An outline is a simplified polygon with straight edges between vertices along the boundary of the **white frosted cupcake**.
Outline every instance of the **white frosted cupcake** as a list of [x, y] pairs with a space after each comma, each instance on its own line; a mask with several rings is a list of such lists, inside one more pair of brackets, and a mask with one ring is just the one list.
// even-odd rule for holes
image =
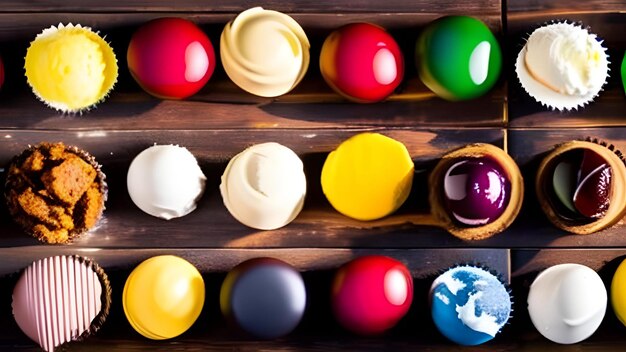
[[516, 63], [516, 73], [524, 89], [537, 101], [551, 109], [564, 110], [578, 109], [592, 101], [600, 92], [608, 76], [608, 57], [601, 41], [586, 29], [572, 23], [562, 22], [547, 25], [536, 29], [529, 37], [526, 44], [519, 53]]

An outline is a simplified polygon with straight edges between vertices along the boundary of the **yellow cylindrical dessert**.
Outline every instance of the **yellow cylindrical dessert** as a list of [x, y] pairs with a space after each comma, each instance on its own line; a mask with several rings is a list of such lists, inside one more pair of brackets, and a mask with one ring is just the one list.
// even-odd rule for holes
[[50, 107], [65, 112], [78, 112], [88, 109], [105, 98], [115, 84], [118, 74], [117, 60], [111, 47], [96, 33], [89, 28], [70, 24], [66, 25], [61, 24], [46, 29], [32, 41], [27, 51], [25, 59], [25, 67], [27, 80], [35, 95]]
[[331, 152], [325, 162], [322, 170], [321, 181], [323, 191], [330, 203], [336, 210], [345, 215], [360, 220], [373, 220], [381, 218], [390, 214], [399, 208], [407, 198], [411, 189], [414, 170], [414, 164], [406, 148], [402, 143], [391, 138], [377, 133], [363, 133], [354, 136], [342, 143], [335, 151]]

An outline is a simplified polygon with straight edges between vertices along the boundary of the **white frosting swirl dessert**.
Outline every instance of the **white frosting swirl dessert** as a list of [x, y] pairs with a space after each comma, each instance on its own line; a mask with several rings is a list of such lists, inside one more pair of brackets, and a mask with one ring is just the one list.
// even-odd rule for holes
[[226, 25], [221, 35], [220, 44], [220, 53], [223, 66], [230, 79], [241, 88], [253, 94], [264, 97], [274, 97], [287, 93], [299, 83], [307, 71], [310, 58], [309, 52], [310, 44], [304, 31], [296, 21], [287, 15], [276, 11], [266, 10], [260, 7], [255, 7], [242, 12], [232, 21]]
[[605, 50], [595, 35], [580, 27], [569, 23], [555, 23], [536, 29], [530, 36], [526, 44], [518, 56], [516, 70], [521, 83], [528, 93], [540, 103], [559, 110], [566, 110], [575, 109], [592, 101], [599, 93], [606, 81], [608, 74], [608, 59]]
[[221, 179], [220, 191], [225, 205], [233, 217], [245, 225], [254, 228], [264, 230], [271, 230], [287, 225], [299, 214], [303, 206], [306, 193], [306, 179], [303, 169], [303, 164], [299, 157], [290, 149], [278, 143], [270, 142], [255, 145], [248, 148], [231, 159]]

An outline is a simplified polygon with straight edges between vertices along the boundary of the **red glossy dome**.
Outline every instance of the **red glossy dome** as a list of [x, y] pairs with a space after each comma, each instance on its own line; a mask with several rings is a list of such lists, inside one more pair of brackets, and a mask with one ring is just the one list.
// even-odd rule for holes
[[354, 23], [343, 26], [331, 33], [326, 39], [323, 45], [320, 56], [320, 70], [327, 83], [336, 91], [349, 99], [359, 102], [376, 102], [384, 99], [396, 89], [402, 80], [404, 73], [404, 62], [402, 54], [398, 45], [391, 35], [378, 26], [367, 23]]
[[385, 256], [365, 256], [354, 260], [341, 267], [335, 275], [332, 288], [332, 304], [334, 313], [338, 322], [347, 329], [363, 335], [379, 334], [393, 327], [409, 310], [413, 297], [413, 286], [411, 274], [401, 262]]
[[201, 29], [190, 21], [180, 18], [160, 18], [149, 22], [140, 27], [131, 38], [127, 54], [128, 67], [133, 77], [144, 90], [153, 95], [160, 98], [180, 99], [188, 97], [199, 91], [207, 82], [211, 76], [216, 66], [214, 49], [209, 39]]

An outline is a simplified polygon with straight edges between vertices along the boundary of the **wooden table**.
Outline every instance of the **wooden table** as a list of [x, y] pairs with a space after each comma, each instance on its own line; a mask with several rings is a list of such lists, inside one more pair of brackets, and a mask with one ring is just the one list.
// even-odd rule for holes
[[[496, 339], [473, 350], [549, 349], [575, 351], [586, 349], [612, 350], [623, 347], [625, 329], [609, 311], [599, 331], [587, 341], [573, 346], [558, 346], [544, 339], [534, 329], [527, 316], [525, 298], [532, 280], [540, 270], [556, 263], [579, 262], [598, 270], [608, 284], [617, 264], [626, 254], [626, 236], [623, 224], [590, 236], [568, 235], [553, 227], [539, 211], [533, 188], [534, 173], [539, 159], [556, 143], [589, 136], [602, 138], [626, 152], [626, 103], [618, 69], [626, 47], [626, 4], [625, 0], [557, 1], [544, 0], [380, 1], [363, 0], [213, 1], [112, 0], [99, 2], [71, 1], [5, 1], [0, 9], [0, 54], [5, 62], [6, 80], [0, 95], [0, 167], [6, 167], [12, 157], [28, 145], [44, 141], [62, 141], [80, 146], [95, 155], [107, 175], [110, 191], [105, 214], [98, 228], [69, 246], [44, 246], [21, 232], [12, 222], [3, 203], [0, 207], [0, 350], [37, 350], [14, 323], [11, 313], [11, 292], [19, 271], [35, 259], [62, 254], [79, 254], [93, 258], [109, 273], [114, 290], [112, 312], [103, 329], [87, 341], [69, 346], [71, 350], [292, 350], [461, 350], [439, 335], [430, 319], [427, 296], [430, 283], [441, 270], [458, 263], [480, 263], [500, 272], [511, 285], [515, 304], [514, 316]], [[311, 41], [311, 65], [302, 83], [291, 93], [272, 100], [246, 94], [229, 81], [220, 65], [205, 88], [185, 101], [162, 101], [148, 95], [133, 81], [126, 66], [126, 50], [132, 32], [149, 19], [168, 16], [186, 17], [202, 27], [218, 49], [221, 28], [236, 14], [254, 5], [289, 13], [303, 26]], [[519, 164], [525, 177], [527, 190], [522, 212], [510, 229], [485, 241], [463, 242], [443, 230], [422, 224], [429, 211], [425, 182], [429, 172], [445, 152], [471, 142], [487, 142], [505, 148]], [[549, 112], [524, 93], [513, 71], [513, 61], [529, 33], [538, 26], [556, 18], [582, 22], [604, 39], [611, 58], [611, 77], [597, 101], [579, 112]], [[23, 77], [23, 58], [30, 41], [45, 27], [70, 22], [94, 27], [112, 43], [120, 65], [119, 82], [110, 97], [94, 110], [79, 116], [60, 115], [36, 100]], [[338, 214], [324, 198], [318, 179], [326, 154], [351, 135], [364, 131], [378, 131], [405, 142], [416, 164], [416, 181], [407, 203], [395, 214], [377, 222], [357, 222]], [[417, 78], [413, 47], [422, 28], [433, 19], [449, 14], [471, 15], [482, 19], [498, 35], [505, 57], [503, 75], [495, 88], [485, 96], [472, 101], [452, 103], [435, 97]], [[273, 140], [291, 148], [303, 158], [308, 181], [308, 193], [304, 211], [290, 226], [274, 231], [255, 231], [240, 224], [227, 213], [218, 191], [219, 179], [229, 158], [251, 144]], [[292, 335], [276, 341], [253, 341], [227, 326], [219, 311], [218, 294], [225, 272], [244, 259], [268, 255], [286, 260], [303, 272], [309, 295], [308, 310], [302, 323]], [[179, 255], [193, 262], [204, 275], [207, 291], [206, 307], [196, 324], [183, 336], [169, 341], [151, 342], [138, 335], [126, 321], [121, 305], [121, 294], [125, 279], [134, 266], [150, 256], [167, 253]], [[387, 335], [371, 338], [354, 337], [337, 326], [330, 313], [329, 290], [333, 270], [350, 259], [363, 254], [386, 254], [404, 261], [415, 277], [415, 300], [409, 315]], [[331, 91], [321, 78], [317, 61], [323, 40], [335, 27], [355, 21], [369, 21], [386, 27], [397, 39], [405, 56], [406, 71], [404, 83], [387, 102], [365, 105], [347, 102]], [[180, 219], [165, 221], [147, 215], [133, 205], [126, 190], [126, 171], [134, 156], [153, 143], [185, 145], [198, 159], [208, 179], [206, 192], [196, 211]]]

